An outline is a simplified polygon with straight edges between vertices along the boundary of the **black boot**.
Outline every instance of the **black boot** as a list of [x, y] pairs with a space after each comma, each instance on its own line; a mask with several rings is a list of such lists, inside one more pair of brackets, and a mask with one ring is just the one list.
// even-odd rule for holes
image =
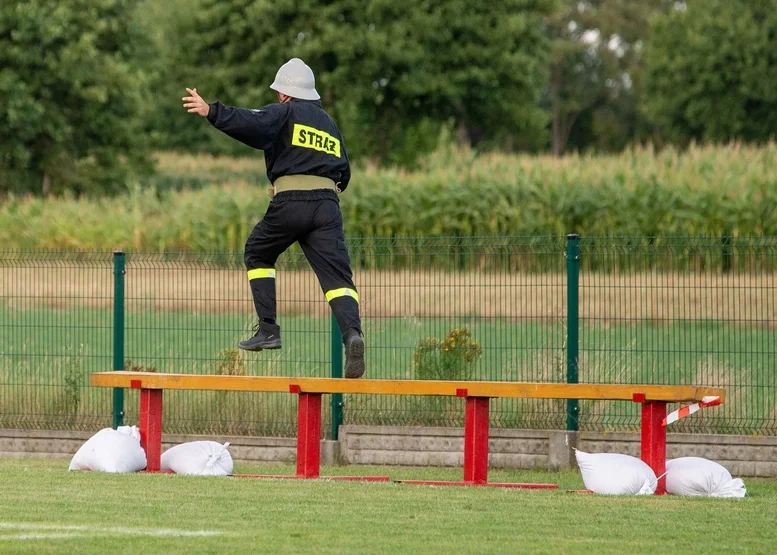
[[364, 342], [360, 333], [356, 330], [352, 328], [347, 331], [344, 337], [344, 342], [346, 355], [345, 374], [345, 378], [355, 379], [361, 377], [365, 372], [364, 349]]
[[280, 327], [275, 324], [270, 324], [265, 322], [261, 322], [254, 327], [255, 335], [249, 339], [239, 342], [240, 349], [251, 351], [258, 351], [276, 349], [281, 349], [281, 344]]

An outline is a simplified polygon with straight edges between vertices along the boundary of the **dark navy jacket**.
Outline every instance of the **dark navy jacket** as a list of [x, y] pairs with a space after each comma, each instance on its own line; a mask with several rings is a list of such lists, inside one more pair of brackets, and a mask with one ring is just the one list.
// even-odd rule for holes
[[345, 142], [334, 120], [323, 110], [319, 101], [293, 99], [287, 103], [275, 103], [256, 110], [224, 106], [219, 102], [210, 103], [208, 119], [213, 126], [233, 138], [247, 145], [264, 151], [268, 177], [271, 183], [281, 176], [301, 174], [325, 177], [337, 183], [340, 190], [345, 190], [350, 180], [351, 175]]

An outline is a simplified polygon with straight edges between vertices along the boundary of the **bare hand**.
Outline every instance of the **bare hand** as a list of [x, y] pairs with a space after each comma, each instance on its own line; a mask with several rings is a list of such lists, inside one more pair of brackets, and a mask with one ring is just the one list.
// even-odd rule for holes
[[188, 109], [188, 113], [195, 113], [206, 118], [209, 112], [209, 106], [199, 95], [196, 88], [192, 89], [186, 88], [187, 91], [191, 96], [181, 98], [184, 102], [183, 107]]

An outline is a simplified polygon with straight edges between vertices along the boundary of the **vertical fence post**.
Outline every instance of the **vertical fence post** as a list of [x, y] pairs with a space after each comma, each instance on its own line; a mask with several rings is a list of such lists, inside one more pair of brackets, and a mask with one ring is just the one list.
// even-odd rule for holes
[[[125, 253], [121, 251], [114, 251], [114, 290], [113, 347], [113, 371], [120, 371], [124, 369], [124, 286], [125, 264]], [[113, 388], [113, 413], [112, 424], [114, 429], [123, 424], [124, 414], [124, 388]]]
[[[332, 314], [331, 319], [331, 378], [341, 378], [343, 374], [343, 351], [342, 334], [334, 314]], [[342, 423], [343, 419], [343, 398], [341, 393], [331, 394], [331, 412], [332, 434], [332, 440], [337, 441], [339, 433], [339, 427]]]
[[[579, 314], [579, 278], [580, 256], [580, 234], [568, 234], [567, 239], [567, 371], [567, 383], [578, 383]], [[571, 431], [579, 431], [579, 400], [570, 398], [567, 402], [567, 413], [566, 430]]]
[[730, 232], [726, 231], [723, 236], [722, 241], [723, 248], [722, 255], [722, 268], [724, 273], [728, 273], [731, 272], [732, 266], [732, 256], [733, 252], [732, 246], [733, 238]]

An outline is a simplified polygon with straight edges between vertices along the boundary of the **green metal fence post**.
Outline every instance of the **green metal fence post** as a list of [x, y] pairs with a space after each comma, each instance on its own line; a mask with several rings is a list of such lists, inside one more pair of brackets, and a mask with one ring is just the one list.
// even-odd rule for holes
[[[113, 349], [113, 371], [120, 371], [124, 369], [124, 299], [125, 253], [121, 251], [114, 251], [114, 290]], [[113, 413], [112, 424], [114, 429], [123, 424], [124, 414], [124, 388], [113, 388]]]
[[722, 266], [723, 272], [727, 273], [731, 272], [732, 266], [732, 257], [733, 251], [732, 247], [733, 237], [730, 232], [726, 231], [723, 236], [722, 243], [723, 241]]
[[[567, 383], [578, 383], [578, 374], [579, 324], [579, 279], [580, 257], [580, 234], [568, 234], [567, 239], [567, 371]], [[579, 431], [579, 400], [570, 398], [567, 402], [566, 427], [567, 431]]]
[[[342, 334], [334, 314], [332, 314], [331, 321], [331, 378], [341, 378], [343, 374], [343, 351]], [[343, 419], [343, 397], [340, 393], [331, 395], [332, 440], [338, 440], [339, 427], [342, 423]]]

